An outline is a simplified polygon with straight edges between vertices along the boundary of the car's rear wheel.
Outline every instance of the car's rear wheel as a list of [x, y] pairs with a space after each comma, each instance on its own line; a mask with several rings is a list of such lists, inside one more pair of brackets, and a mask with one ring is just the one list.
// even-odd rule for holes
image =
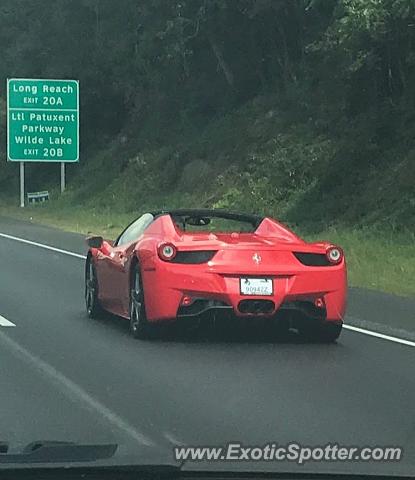
[[139, 339], [148, 339], [153, 337], [155, 332], [155, 327], [148, 322], [146, 314], [144, 299], [144, 292], [140, 269], [137, 264], [133, 269], [130, 296], [130, 332], [133, 337]]
[[308, 340], [319, 342], [327, 343], [331, 343], [336, 341], [340, 335], [342, 330], [342, 322], [334, 322], [326, 321], [318, 322], [311, 320], [305, 320], [299, 327], [299, 332], [302, 337]]
[[342, 328], [342, 322], [336, 323], [338, 322], [331, 322], [327, 321], [320, 324], [318, 331], [318, 337], [320, 341], [327, 343], [331, 343], [337, 340], [341, 334]]
[[87, 313], [90, 318], [96, 318], [102, 313], [102, 309], [99, 302], [98, 295], [98, 282], [95, 268], [92, 261], [93, 260], [89, 256], [86, 262], [85, 275], [85, 301]]

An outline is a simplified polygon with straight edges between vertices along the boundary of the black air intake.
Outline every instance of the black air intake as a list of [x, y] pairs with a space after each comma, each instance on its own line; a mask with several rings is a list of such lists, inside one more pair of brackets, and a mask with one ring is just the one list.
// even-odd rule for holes
[[308, 253], [294, 252], [293, 251], [294, 256], [304, 265], [309, 266], [332, 266], [327, 257], [325, 254]]
[[196, 250], [194, 251], [177, 251], [176, 256], [169, 263], [190, 264], [202, 264], [207, 262], [212, 259], [216, 252], [216, 251], [209, 250], [203, 251]]

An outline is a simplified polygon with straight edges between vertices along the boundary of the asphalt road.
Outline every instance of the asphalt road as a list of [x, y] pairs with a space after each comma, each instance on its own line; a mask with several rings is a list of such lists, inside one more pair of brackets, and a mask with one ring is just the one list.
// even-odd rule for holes
[[[129, 336], [127, 322], [111, 316], [98, 321], [89, 320], [84, 312], [83, 289], [83, 272], [85, 248], [82, 237], [41, 226], [0, 218], [0, 441], [7, 441], [12, 445], [23, 445], [34, 440], [67, 440], [85, 443], [115, 442], [130, 452], [158, 452], [161, 457], [171, 455], [172, 445], [222, 445], [233, 440], [248, 445], [262, 445], [269, 442], [287, 443], [295, 441], [307, 445], [323, 445], [330, 443], [361, 446], [394, 445], [404, 447], [404, 459], [398, 464], [309, 464], [306, 469], [385, 473], [396, 472], [415, 474], [415, 344], [400, 344], [395, 341], [348, 330], [344, 331], [337, 345], [304, 344], [295, 340], [282, 342], [245, 338], [236, 341], [215, 337], [206, 340], [198, 336], [153, 342], [136, 341]], [[355, 290], [350, 292], [350, 322], [367, 328], [375, 326], [388, 335], [398, 331], [400, 338], [412, 339], [415, 331], [415, 301]], [[55, 247], [77, 255], [47, 249], [6, 237], [8, 235]], [[261, 467], [243, 464], [243, 469]], [[282, 468], [274, 464], [266, 468]]]

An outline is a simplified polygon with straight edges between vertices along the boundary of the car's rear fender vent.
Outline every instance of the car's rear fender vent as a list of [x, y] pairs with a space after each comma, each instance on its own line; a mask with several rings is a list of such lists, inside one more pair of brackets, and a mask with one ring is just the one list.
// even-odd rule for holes
[[274, 302], [270, 300], [254, 299], [250, 299], [248, 300], [242, 300], [238, 305], [238, 309], [241, 313], [246, 314], [253, 314], [258, 315], [265, 314], [269, 314], [273, 312], [275, 308]]
[[297, 252], [293, 252], [294, 256], [304, 265], [309, 266], [332, 266], [327, 257], [326, 254], [309, 253]]
[[211, 260], [216, 253], [216, 250], [204, 250], [182, 251], [179, 250], [174, 258], [170, 261], [171, 263], [192, 264], [202, 264], [207, 262]]

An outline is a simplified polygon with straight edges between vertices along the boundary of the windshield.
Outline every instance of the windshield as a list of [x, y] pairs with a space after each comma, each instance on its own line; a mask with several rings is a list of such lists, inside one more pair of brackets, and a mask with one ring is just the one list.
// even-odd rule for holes
[[0, 417], [0, 468], [79, 467], [164, 466], [172, 471], [302, 474], [415, 475], [415, 0], [1, 0], [0, 5]]

